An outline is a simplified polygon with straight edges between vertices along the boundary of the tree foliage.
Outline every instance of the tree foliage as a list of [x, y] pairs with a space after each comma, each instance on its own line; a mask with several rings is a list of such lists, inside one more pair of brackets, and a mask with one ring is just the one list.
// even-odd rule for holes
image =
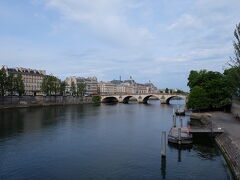
[[19, 96], [22, 96], [24, 94], [25, 90], [24, 81], [23, 83], [22, 75], [20, 74], [18, 74], [16, 78], [15, 76], [15, 85], [16, 89], [15, 89]]
[[15, 85], [16, 81], [14, 76], [11, 72], [7, 78], [7, 91], [11, 94], [9, 95], [13, 95], [14, 91], [16, 90], [16, 86]]
[[189, 96], [189, 100], [187, 105], [189, 108], [200, 109], [205, 109], [209, 107], [209, 102], [207, 97], [207, 93], [202, 87], [198, 86], [194, 86], [191, 91], [190, 95]]
[[79, 96], [83, 97], [86, 92], [86, 84], [81, 82], [79, 83], [77, 83], [77, 96]]
[[100, 103], [101, 101], [101, 96], [97, 95], [93, 95], [95, 96], [92, 96], [92, 101], [95, 103]]
[[230, 60], [230, 62], [228, 64], [230, 68], [225, 70], [224, 74], [228, 77], [228, 81], [232, 84], [230, 84], [233, 89], [235, 93], [235, 95], [240, 96], [240, 22], [236, 27], [235, 32], [234, 30], [235, 41], [233, 43], [235, 57], [231, 57]]
[[72, 80], [70, 90], [73, 96], [76, 95], [76, 85]]
[[23, 80], [21, 75], [19, 73], [18, 75], [11, 73], [9, 73], [8, 76], [6, 71], [3, 67], [0, 71], [0, 96], [4, 96], [7, 92], [10, 95], [14, 95], [12, 94], [16, 93], [20, 96], [22, 96], [24, 93], [25, 92]]
[[44, 93], [48, 95], [57, 95], [61, 93], [65, 92], [65, 86], [61, 85], [61, 80], [56, 77], [52, 76], [45, 76], [43, 79], [42, 85], [41, 88]]
[[191, 71], [188, 80], [188, 85], [190, 88], [190, 92], [189, 99], [187, 105], [189, 108], [198, 109], [205, 109], [218, 108], [227, 105], [231, 103], [232, 91], [233, 91], [231, 87], [229, 86], [229, 82], [226, 76], [225, 75], [218, 72], [209, 71], [203, 70], [199, 70], [201, 71]]
[[64, 95], [65, 91], [66, 91], [66, 87], [67, 85], [65, 81], [63, 81], [60, 83], [60, 87], [59, 91], [61, 95]]
[[7, 90], [7, 75], [6, 70], [2, 67], [0, 71], [0, 95], [3, 96], [4, 96]]
[[169, 93], [169, 89], [167, 87], [165, 90], [165, 93]]

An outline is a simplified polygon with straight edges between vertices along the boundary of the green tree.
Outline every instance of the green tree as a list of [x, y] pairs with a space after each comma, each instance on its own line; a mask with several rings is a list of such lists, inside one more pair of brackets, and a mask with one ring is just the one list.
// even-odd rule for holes
[[234, 30], [235, 41], [233, 43], [235, 57], [231, 57], [230, 60], [229, 64], [228, 62], [230, 68], [226, 70], [225, 71], [224, 73], [228, 78], [229, 83], [231, 83], [231, 85], [234, 89], [235, 91], [235, 95], [236, 95], [240, 96], [240, 22], [236, 27], [235, 32]]
[[[203, 108], [201, 101], [197, 101], [190, 97], [194, 97], [198, 95], [196, 94], [200, 92], [199, 97], [203, 98], [203, 94], [204, 95], [206, 99], [203, 99], [208, 101], [208, 108], [218, 108], [227, 105], [231, 103], [231, 97], [232, 93], [225, 75], [222, 74], [218, 72], [209, 71], [203, 70], [198, 71], [191, 71], [188, 80], [189, 80], [188, 84], [190, 88], [190, 92], [188, 104], [187, 105], [192, 108], [195, 107]], [[192, 90], [196, 87], [201, 88], [201, 91], [198, 89], [194, 91]], [[200, 103], [198, 104], [193, 105], [195, 104], [194, 103]], [[204, 108], [206, 108], [205, 105]], [[202, 92], [204, 91], [205, 93]]]
[[50, 95], [57, 95], [59, 93], [60, 89], [60, 81], [57, 77], [51, 76], [45, 76], [43, 79], [43, 80], [42, 84], [41, 89], [45, 94]]
[[11, 97], [16, 89], [16, 79], [12, 73], [10, 73], [7, 78], [7, 89], [8, 93], [10, 93]]
[[17, 92], [19, 96], [21, 96], [25, 93], [25, 89], [23, 79], [21, 74], [18, 74], [17, 77], [14, 78], [15, 84], [14, 82], [15, 87], [15, 91]]
[[4, 96], [7, 90], [7, 75], [6, 70], [2, 67], [0, 70], [0, 96]]
[[66, 85], [67, 85], [65, 81], [62, 81], [60, 84], [60, 90], [59, 90], [61, 95], [65, 95], [64, 94], [66, 90]]
[[50, 95], [50, 90], [48, 80], [49, 82], [48, 76], [45, 76], [43, 79], [41, 86], [41, 88], [42, 92], [43, 92], [48, 95]]
[[51, 76], [52, 87], [51, 87], [54, 94], [55, 95], [57, 95], [60, 91], [60, 87], [61, 83], [60, 79], [57, 78], [53, 76]]
[[202, 87], [198, 86], [194, 86], [192, 89], [188, 99], [187, 107], [189, 108], [196, 109], [204, 109], [209, 108], [210, 104], [209, 103], [209, 99], [207, 97], [207, 93]]
[[101, 101], [101, 96], [97, 95], [93, 95], [95, 96], [92, 96], [92, 101], [95, 103], [100, 103]]
[[77, 83], [77, 96], [79, 96], [83, 97], [86, 92], [86, 84], [81, 82], [79, 83]]
[[73, 96], [76, 95], [76, 86], [74, 82], [72, 80], [70, 90]]
[[165, 90], [165, 93], [169, 93], [169, 89], [167, 87]]
[[229, 91], [234, 95], [240, 96], [240, 74], [238, 73], [238, 69], [237, 67], [233, 67], [233, 68], [226, 69], [224, 72], [225, 77], [227, 82], [228, 82]]

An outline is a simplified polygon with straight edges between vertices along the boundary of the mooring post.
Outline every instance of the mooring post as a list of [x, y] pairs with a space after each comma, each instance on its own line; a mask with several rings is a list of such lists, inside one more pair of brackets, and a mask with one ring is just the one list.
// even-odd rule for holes
[[178, 162], [181, 162], [181, 147], [179, 145], [178, 150]]
[[162, 157], [166, 157], [166, 131], [162, 131], [162, 135], [161, 144], [161, 153]]
[[173, 126], [176, 127], [176, 116], [173, 116]]
[[162, 156], [161, 161], [161, 170], [162, 178], [165, 179], [166, 177], [166, 156]]
[[181, 144], [181, 128], [178, 128], [178, 144]]

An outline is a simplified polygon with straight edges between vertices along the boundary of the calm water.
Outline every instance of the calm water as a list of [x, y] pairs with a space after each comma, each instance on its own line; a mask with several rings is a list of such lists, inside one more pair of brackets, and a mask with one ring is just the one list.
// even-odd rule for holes
[[231, 179], [231, 175], [223, 158], [216, 146], [205, 138], [194, 139], [196, 142], [191, 149], [184, 149], [180, 150], [175, 147], [167, 145], [167, 157], [166, 162], [161, 160], [160, 149], [161, 131], [168, 131], [172, 125], [172, 107], [175, 105], [162, 105], [157, 101], [153, 101], [149, 105], [139, 104], [127, 104], [105, 105], [98, 106], [90, 105], [57, 106], [53, 107], [43, 107], [8, 110], [4, 110], [0, 111], [0, 179], [38, 180], [57, 179], [112, 179], [165, 179]]

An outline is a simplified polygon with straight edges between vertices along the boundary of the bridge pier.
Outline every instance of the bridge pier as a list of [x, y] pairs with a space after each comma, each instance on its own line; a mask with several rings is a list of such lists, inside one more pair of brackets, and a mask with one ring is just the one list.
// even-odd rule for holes
[[170, 104], [166, 101], [168, 100], [162, 99], [160, 100], [161, 104]]

